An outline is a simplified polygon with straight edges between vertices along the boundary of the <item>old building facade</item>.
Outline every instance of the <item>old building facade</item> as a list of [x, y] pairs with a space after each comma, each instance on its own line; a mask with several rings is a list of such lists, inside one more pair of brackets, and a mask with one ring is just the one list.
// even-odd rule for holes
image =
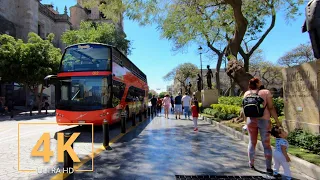
[[52, 5], [41, 4], [39, 0], [0, 0], [0, 24], [8, 24], [5, 26], [0, 26], [0, 34], [8, 34], [15, 37], [26, 41], [28, 37], [28, 32], [33, 32], [37, 33], [40, 37], [44, 38], [50, 33], [54, 33], [55, 37], [53, 43], [57, 47], [64, 49], [65, 45], [61, 41], [61, 35], [67, 30], [71, 29], [71, 24], [70, 17], [66, 14], [60, 14], [54, 10]]
[[[72, 29], [78, 29], [82, 20], [88, 21], [113, 23], [111, 21], [103, 18], [103, 14], [96, 8], [88, 9], [84, 8], [81, 0], [77, 0], [77, 4], [71, 7], [70, 8], [70, 18], [66, 11], [62, 14], [54, 10], [53, 5], [49, 4], [42, 4], [40, 0], [0, 0], [0, 34], [7, 34], [19, 39], [21, 39], [26, 42], [28, 38], [28, 32], [36, 32], [40, 37], [45, 38], [50, 33], [56, 34], [52, 44], [63, 51], [66, 46], [61, 40], [61, 35], [66, 31]], [[16, 83], [4, 84], [0, 81], [0, 97], [7, 99], [8, 94], [12, 94], [14, 100], [16, 105], [21, 106], [25, 105], [27, 100], [31, 96], [26, 96], [26, 92], [25, 88]], [[49, 97], [49, 103], [54, 107], [54, 88], [52, 87], [43, 90]], [[118, 23], [114, 23], [118, 30], [123, 31], [123, 19], [121, 14], [120, 19], [122, 20]]]

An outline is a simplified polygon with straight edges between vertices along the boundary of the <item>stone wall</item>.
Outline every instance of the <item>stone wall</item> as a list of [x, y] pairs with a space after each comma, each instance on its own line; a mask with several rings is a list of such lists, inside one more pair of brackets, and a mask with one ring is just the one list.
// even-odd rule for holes
[[38, 32], [38, 26], [39, 0], [16, 0], [17, 2], [18, 12], [15, 16], [16, 19], [19, 19], [19, 23], [18, 27], [16, 27], [17, 32], [17, 36], [25, 41], [28, 39], [28, 33], [31, 32]]
[[282, 70], [283, 76], [284, 101], [285, 105], [284, 111], [286, 119], [283, 123], [288, 130], [291, 131], [296, 128], [302, 128], [310, 131], [314, 133], [319, 133], [320, 131], [319, 109], [320, 101], [319, 97], [320, 69], [320, 60], [316, 61], [302, 64], [302, 65], [284, 69]]
[[87, 20], [88, 18], [88, 17], [85, 11], [81, 6], [77, 4], [77, 5], [70, 7], [70, 20], [72, 24], [72, 28], [75, 29], [79, 29], [80, 25], [80, 22], [83, 20]]

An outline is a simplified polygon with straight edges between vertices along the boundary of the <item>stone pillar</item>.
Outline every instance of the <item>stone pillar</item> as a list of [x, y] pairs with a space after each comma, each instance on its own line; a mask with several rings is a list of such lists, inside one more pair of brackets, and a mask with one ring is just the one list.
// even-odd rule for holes
[[282, 70], [283, 76], [283, 81], [284, 109], [285, 119], [283, 122], [283, 126], [290, 131], [294, 130], [296, 128], [301, 128], [308, 131], [315, 133], [320, 133], [320, 117], [319, 110], [320, 100], [319, 96], [320, 78], [320, 60], [308, 63], [305, 63], [301, 65], [288, 68]]
[[202, 90], [201, 93], [201, 99], [202, 105], [205, 109], [206, 108], [210, 107], [211, 104], [216, 104], [218, 103], [218, 99], [219, 95], [218, 94], [218, 90], [216, 89], [210, 89], [206, 90]]

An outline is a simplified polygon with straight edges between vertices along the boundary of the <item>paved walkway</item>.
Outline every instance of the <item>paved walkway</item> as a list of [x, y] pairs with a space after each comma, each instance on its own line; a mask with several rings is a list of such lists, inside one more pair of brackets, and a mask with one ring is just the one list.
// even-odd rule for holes
[[[215, 127], [203, 121], [199, 121], [199, 132], [193, 132], [193, 122], [189, 120], [176, 120], [172, 114], [169, 119], [165, 119], [162, 114], [162, 117], [156, 117], [152, 120], [145, 121], [136, 128], [127, 134], [116, 143], [112, 144], [113, 150], [100, 153], [94, 160], [94, 172], [88, 172], [82, 173], [78, 172], [74, 174], [74, 179], [171, 179], [175, 179], [175, 175], [220, 175], [243, 176], [258, 176], [267, 177], [264, 173], [265, 169], [263, 153], [257, 153], [256, 166], [259, 171], [249, 170], [247, 163], [247, 146], [242, 142], [240, 142], [218, 132]], [[311, 179], [292, 168], [292, 173], [295, 179]], [[87, 162], [81, 169], [91, 169], [91, 162]]]

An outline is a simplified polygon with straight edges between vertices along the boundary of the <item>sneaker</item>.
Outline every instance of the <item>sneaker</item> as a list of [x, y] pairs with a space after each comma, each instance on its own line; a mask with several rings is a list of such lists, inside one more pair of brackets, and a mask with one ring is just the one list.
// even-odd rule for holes
[[254, 165], [250, 164], [249, 165], [250, 169], [255, 170], [255, 169]]
[[266, 172], [267, 170], [267, 174], [273, 176], [273, 169], [267, 169]]

